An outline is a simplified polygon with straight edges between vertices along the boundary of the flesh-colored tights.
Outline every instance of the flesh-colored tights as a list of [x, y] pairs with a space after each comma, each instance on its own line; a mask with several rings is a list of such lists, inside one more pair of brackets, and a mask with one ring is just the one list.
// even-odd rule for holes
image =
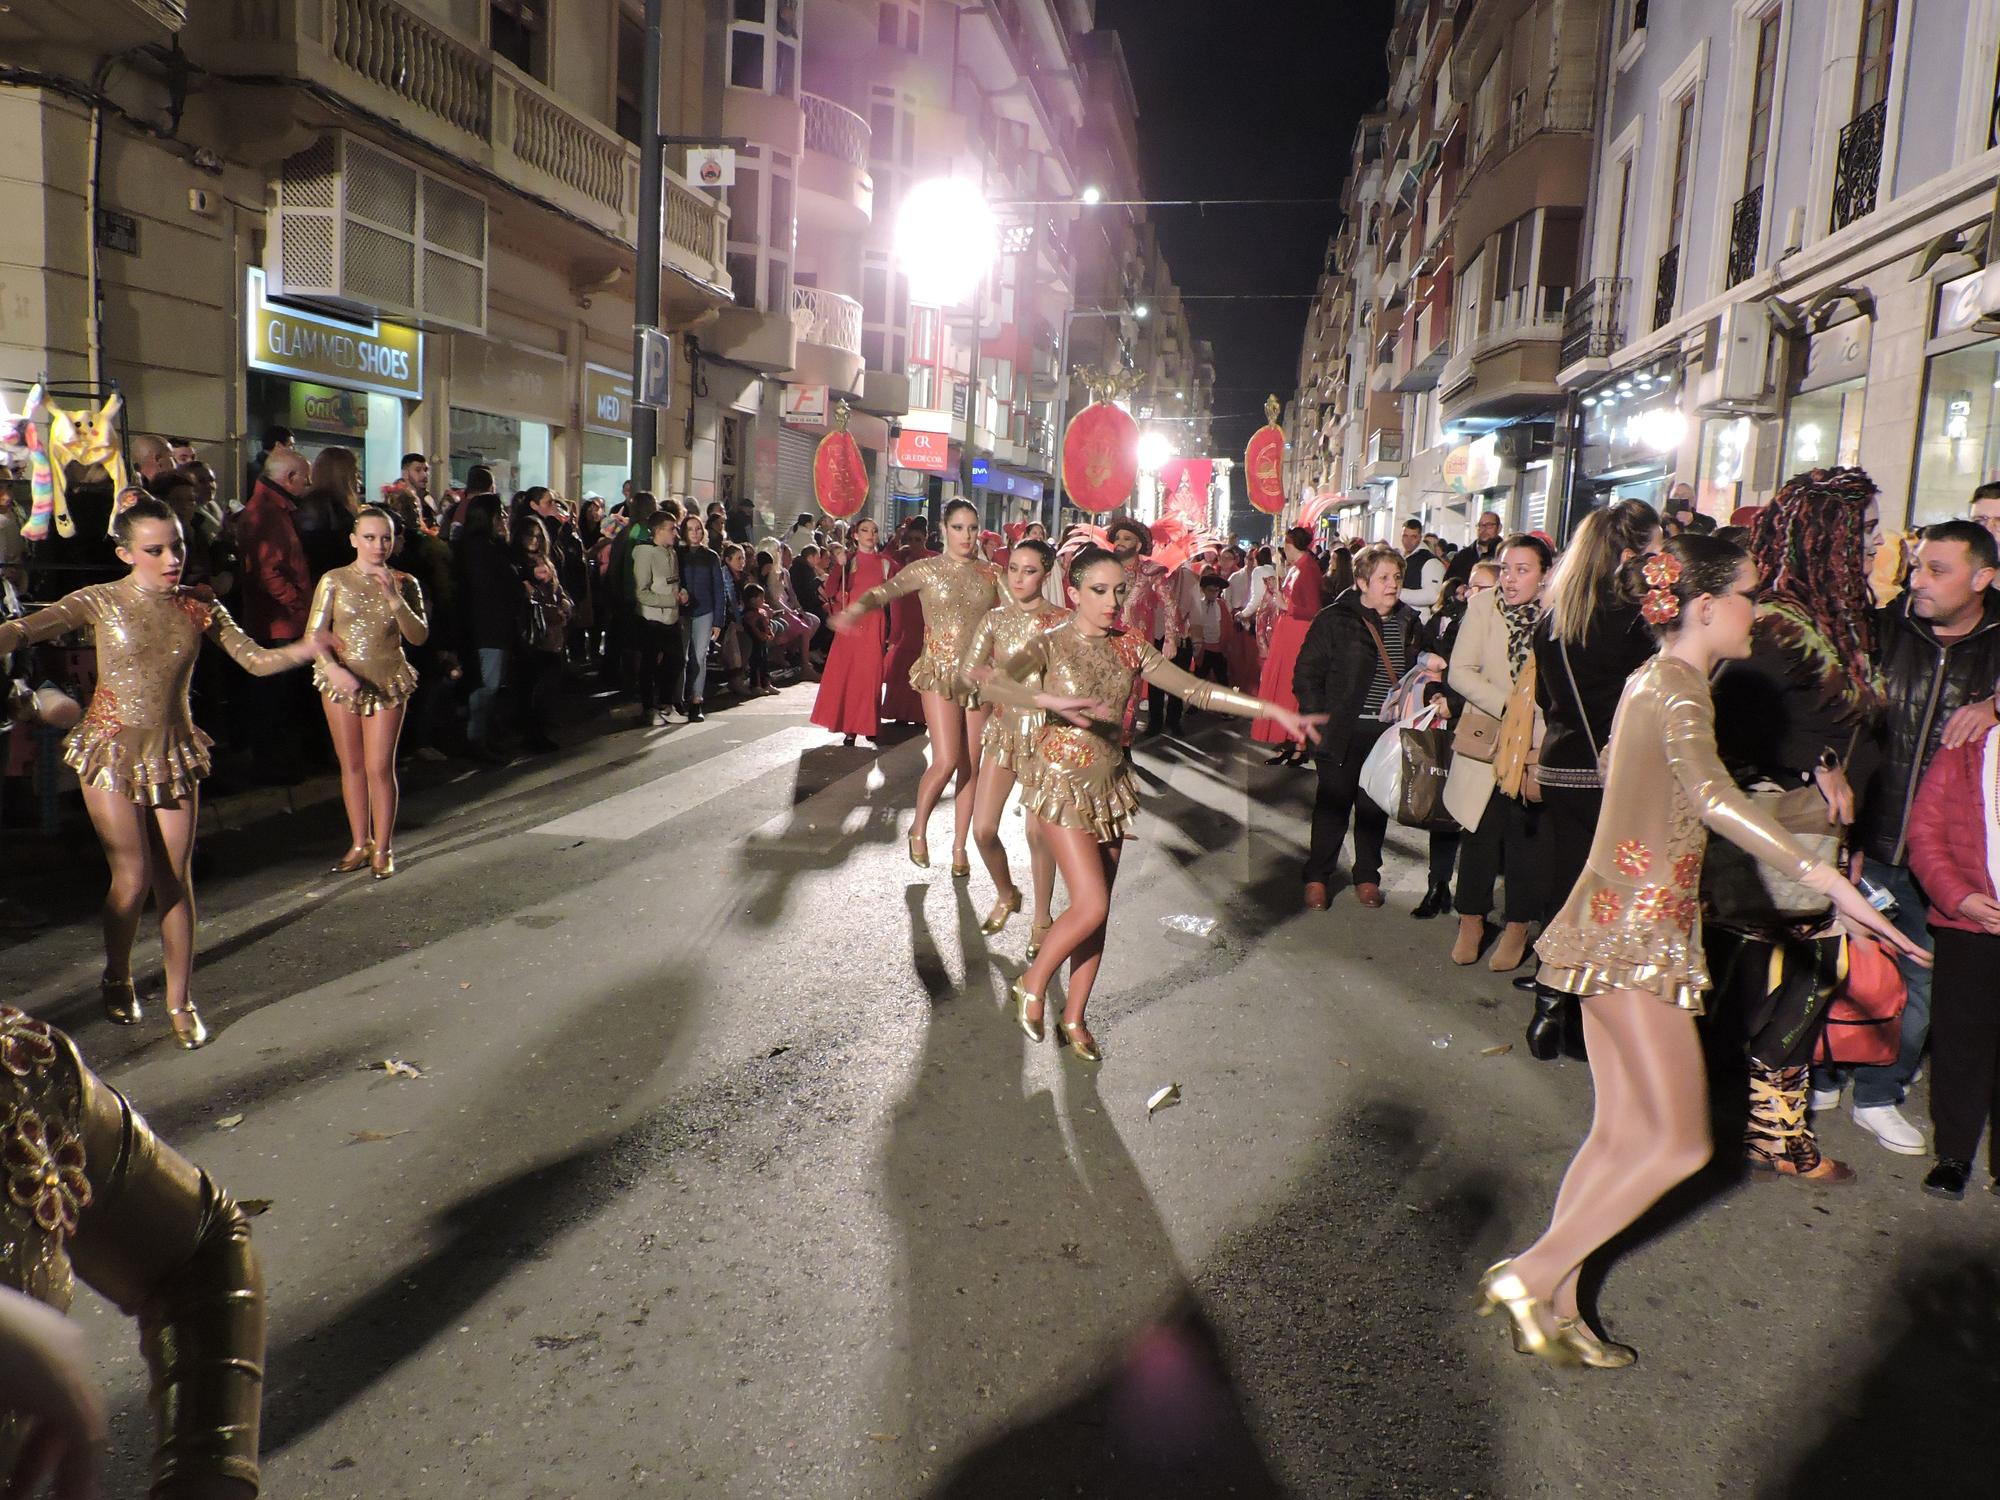
[[343, 802], [349, 827], [352, 847], [359, 849], [372, 841], [378, 851], [391, 851], [399, 797], [395, 755], [407, 705], [379, 709], [373, 715], [360, 715], [324, 696], [323, 706], [340, 765]]
[[[997, 761], [982, 761], [975, 792], [972, 838], [994, 883], [997, 895], [1004, 897], [1017, 891], [998, 830], [1006, 803], [1016, 784], [1016, 774]], [[1041, 820], [1031, 816], [1026, 818], [1033, 891], [1032, 921], [1036, 927], [1047, 927], [1053, 898], [1054, 862], [1043, 837]]]
[[929, 820], [948, 783], [954, 785], [954, 835], [952, 849], [954, 862], [963, 860], [974, 814], [974, 797], [970, 794], [979, 777], [985, 710], [968, 711], [946, 695], [927, 692], [920, 694], [929, 738], [930, 764], [919, 780], [912, 837], [926, 844]]
[[1091, 832], [1033, 818], [1041, 825], [1041, 834], [1063, 878], [1069, 903], [1045, 936], [1041, 950], [1019, 983], [1031, 994], [1041, 996], [1065, 960], [1070, 963], [1063, 1018], [1068, 1025], [1081, 1025], [1103, 954], [1110, 901], [1122, 851], [1122, 840], [1101, 844]]
[[102, 910], [106, 978], [131, 978], [131, 956], [138, 925], [149, 891], [156, 907], [163, 950], [167, 1007], [178, 1011], [187, 1005], [194, 955], [195, 911], [191, 864], [198, 813], [198, 790], [168, 806], [147, 807], [104, 788], [84, 787], [83, 799], [110, 866], [111, 881]]

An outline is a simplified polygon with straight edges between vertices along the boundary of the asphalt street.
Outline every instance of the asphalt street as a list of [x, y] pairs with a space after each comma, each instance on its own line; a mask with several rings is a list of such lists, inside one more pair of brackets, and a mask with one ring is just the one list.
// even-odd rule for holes
[[[1121, 876], [1093, 1025], [1109, 1059], [1095, 1072], [1023, 1039], [1006, 1004], [1028, 927], [982, 938], [989, 883], [950, 879], [942, 809], [925, 872], [902, 853], [922, 740], [848, 748], [806, 724], [807, 688], [688, 726], [600, 734], [556, 757], [434, 783], [409, 801], [393, 883], [324, 874], [345, 838], [331, 806], [209, 836], [197, 995], [219, 1038], [198, 1055], [95, 1019], [96, 931], [89, 913], [5, 952], [8, 998], [59, 1023], [177, 1146], [265, 1211], [255, 1222], [271, 1295], [265, 1491], [274, 1497], [869, 1496], [1992, 1496], [2000, 1390], [2000, 1197], [1941, 1203], [1917, 1192], [1926, 1160], [1888, 1155], [1837, 1116], [1823, 1138], [1862, 1178], [1839, 1190], [1742, 1180], [1731, 1153], [1642, 1225], [1593, 1288], [1604, 1329], [1642, 1351], [1628, 1372], [1557, 1374], [1512, 1353], [1502, 1328], [1470, 1314], [1478, 1271], [1537, 1232], [1590, 1111], [1587, 1069], [1533, 1063], [1519, 1041], [1527, 1001], [1485, 970], [1450, 966], [1448, 924], [1408, 918], [1422, 885], [1420, 836], [1397, 833], [1386, 910], [1297, 908], [1311, 773], [1267, 768], [1235, 726], [1203, 718], [1138, 755], [1149, 803]], [[141, 1494], [149, 1422], [132, 1326], [87, 1293], [79, 1301], [116, 1414], [112, 1494]], [[1148, 1096], [1173, 1082], [1181, 1102], [1148, 1118]]]

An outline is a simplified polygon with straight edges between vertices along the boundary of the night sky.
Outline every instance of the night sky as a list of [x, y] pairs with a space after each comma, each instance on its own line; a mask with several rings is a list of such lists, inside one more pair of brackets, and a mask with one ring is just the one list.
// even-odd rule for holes
[[[1120, 33], [1140, 106], [1137, 130], [1146, 197], [1336, 198], [1345, 174], [1354, 125], [1387, 91], [1384, 51], [1394, 0], [1097, 0], [1097, 25]], [[1313, 292], [1327, 241], [1339, 226], [1337, 203], [1304, 206], [1150, 210], [1183, 295]], [[1212, 341], [1217, 363], [1215, 453], [1239, 460], [1268, 394], [1291, 397], [1309, 301], [1191, 301], [1186, 305], [1195, 337]]]

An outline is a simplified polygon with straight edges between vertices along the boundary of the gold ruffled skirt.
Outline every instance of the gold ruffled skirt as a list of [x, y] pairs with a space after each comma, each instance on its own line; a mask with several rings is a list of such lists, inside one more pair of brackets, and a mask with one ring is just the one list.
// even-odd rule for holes
[[168, 806], [191, 795], [211, 769], [211, 739], [192, 724], [182, 729], [126, 727], [112, 721], [87, 716], [64, 740], [63, 758], [85, 787], [111, 791], [126, 800], [150, 807]]
[[315, 659], [312, 670], [313, 686], [325, 697], [363, 717], [407, 703], [419, 685], [418, 671], [405, 660], [393, 669], [379, 683], [362, 678], [359, 690], [351, 694], [334, 688], [328, 680], [321, 662]]
[[967, 710], [979, 707], [978, 698], [958, 675], [956, 658], [934, 653], [928, 646], [910, 667], [909, 682], [912, 689], [919, 694], [929, 693], [943, 695]]
[[1620, 904], [1603, 898], [1619, 894], [1581, 880], [1566, 905], [1535, 943], [1541, 963], [1537, 981], [1546, 988], [1585, 998], [1618, 990], [1646, 991], [1697, 1016], [1705, 1012], [1704, 992], [1713, 987], [1705, 962], [1700, 922], [1692, 896], [1678, 896], [1660, 912], [1643, 903]]
[[1101, 844], [1126, 838], [1140, 805], [1136, 782], [1121, 748], [1090, 732], [1063, 723], [1044, 724], [1015, 769], [1022, 789], [1023, 807], [1028, 813], [1056, 825], [1090, 832]]
[[1036, 738], [1046, 720], [1040, 712], [1026, 713], [1018, 709], [996, 708], [986, 722], [981, 741], [982, 763], [996, 764], [1012, 773], [1019, 779], [1025, 779], [1032, 765]]

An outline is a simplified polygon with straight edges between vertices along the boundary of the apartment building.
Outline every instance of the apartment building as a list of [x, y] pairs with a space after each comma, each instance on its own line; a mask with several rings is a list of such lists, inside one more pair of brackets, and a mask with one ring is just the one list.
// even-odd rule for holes
[[1657, 496], [1675, 481], [1695, 484], [1701, 510], [1716, 517], [1767, 498], [1790, 473], [1830, 463], [1861, 464], [1882, 485], [1884, 521], [1920, 524], [1963, 513], [1972, 487], [2000, 475], [2000, 283], [1986, 268], [2000, 179], [1995, 60], [2000, 60], [2000, 7], [1989, 0], [1719, 0], [1665, 7], [1622, 1], [1604, 52], [1609, 104], [1597, 155], [1585, 293], [1571, 303], [1561, 374], [1579, 409], [1578, 481], [1589, 496]]
[[[629, 471], [634, 410], [630, 385], [644, 35], [637, 0], [258, 0], [189, 8], [173, 0], [55, 0], [0, 10], [0, 135], [23, 144], [0, 164], [14, 212], [0, 230], [0, 384], [14, 401], [36, 379], [54, 382], [74, 405], [119, 390], [130, 428], [190, 436], [226, 474], [240, 473], [266, 426], [290, 426], [309, 452], [336, 442], [359, 450], [370, 487], [392, 480], [406, 448], [439, 455], [453, 482], [483, 462], [506, 488], [537, 484], [615, 496]], [[662, 325], [676, 336], [672, 404], [658, 413], [655, 489], [700, 503], [750, 497], [767, 527], [811, 505], [810, 458], [840, 402], [872, 466], [884, 515], [970, 495], [994, 523], [1051, 510], [1073, 324], [1120, 362], [1147, 361], [1152, 401], [1188, 428], [1210, 393], [1179, 306], [1142, 341], [1136, 301], [1172, 284], [1143, 231], [1130, 84], [1115, 37], [1095, 32], [1091, 0], [666, 0], [661, 129], [676, 138], [740, 141], [733, 184], [692, 184], [685, 150], [669, 147], [663, 183]], [[1001, 255], [974, 308], [918, 307], [892, 248], [897, 207], [915, 183], [942, 175], [974, 180], [1002, 219]], [[1115, 317], [1069, 318], [1085, 275]], [[1100, 212], [1082, 203], [1085, 175], [1108, 202]]]

